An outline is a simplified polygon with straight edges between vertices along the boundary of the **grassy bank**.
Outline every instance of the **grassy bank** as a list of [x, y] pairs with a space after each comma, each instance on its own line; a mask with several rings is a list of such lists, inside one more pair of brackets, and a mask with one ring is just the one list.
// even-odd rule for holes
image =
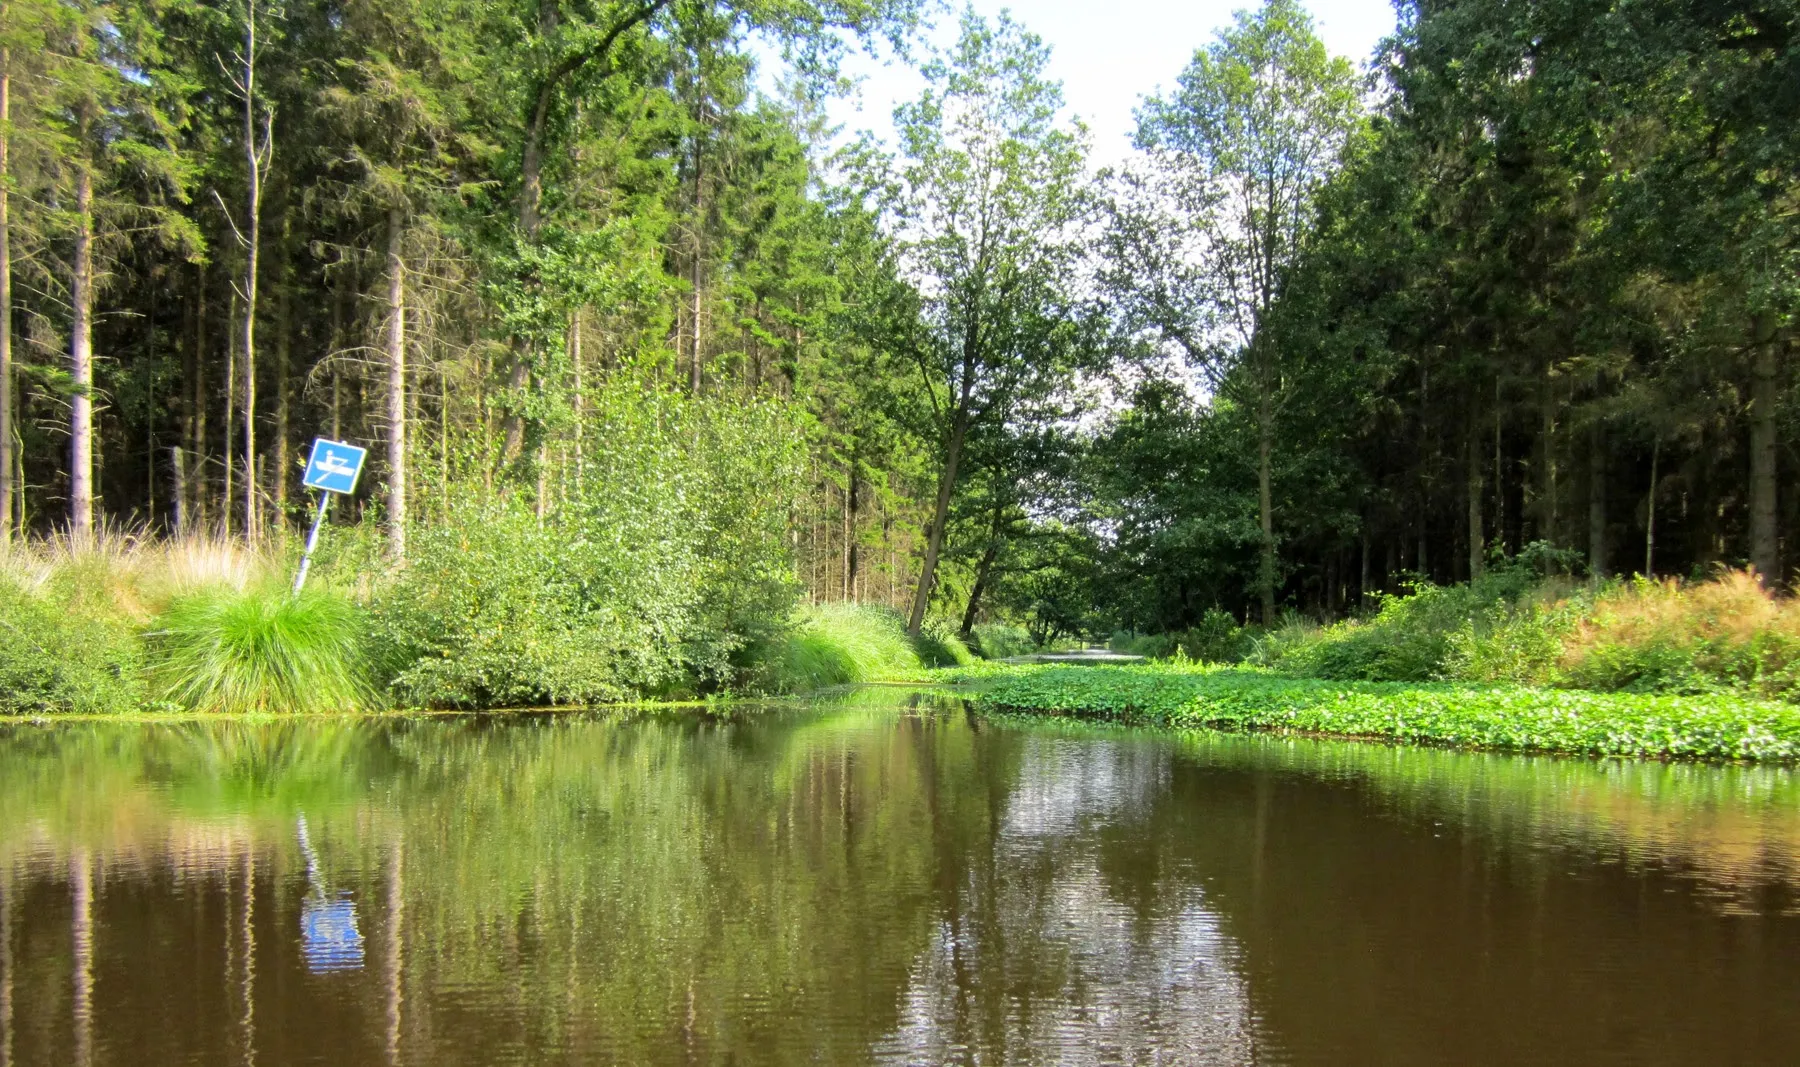
[[1800, 759], [1800, 706], [1723, 694], [1691, 695], [1580, 692], [1519, 686], [1440, 683], [1390, 683], [1288, 678], [1259, 669], [1166, 665], [1122, 667], [990, 666], [943, 673], [948, 680], [976, 684], [976, 702], [992, 709], [1155, 724], [1177, 728], [1291, 731], [1426, 744], [1635, 757], [1778, 760]]
[[929, 669], [971, 664], [975, 657], [956, 637], [941, 632], [910, 636], [894, 610], [864, 605], [793, 606], [794, 590], [779, 577], [740, 567], [727, 578], [680, 583], [642, 559], [615, 566], [619, 552], [599, 552], [540, 526], [530, 512], [493, 506], [460, 526], [420, 530], [405, 568], [386, 563], [368, 526], [338, 529], [303, 596], [290, 591], [297, 544], [271, 541], [258, 551], [230, 538], [154, 539], [112, 532], [79, 541], [48, 539], [0, 548], [0, 716], [215, 713], [268, 714], [441, 708], [474, 709], [680, 701], [724, 696], [793, 694], [852, 683], [922, 680]]

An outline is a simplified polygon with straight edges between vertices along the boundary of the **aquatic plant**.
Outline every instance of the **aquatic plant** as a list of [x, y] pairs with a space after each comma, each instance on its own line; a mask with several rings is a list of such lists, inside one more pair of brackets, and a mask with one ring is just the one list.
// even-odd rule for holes
[[[1382, 683], [1289, 678], [1259, 670], [1154, 665], [1121, 667], [1019, 666], [978, 672], [985, 687], [976, 698], [984, 705], [1007, 710], [1142, 721], [1176, 727], [1295, 731], [1456, 746], [1625, 756], [1800, 760], [1800, 707], [1722, 694], [1688, 696], [1638, 693], [1599, 693], [1511, 686]], [[960, 672], [945, 672], [952, 681], [967, 676]]]
[[149, 634], [151, 655], [150, 678], [159, 698], [188, 710], [235, 713], [344, 711], [365, 708], [374, 701], [365, 673], [365, 628], [361, 610], [340, 594], [319, 586], [296, 596], [280, 586], [263, 585], [241, 590], [219, 585], [177, 597], [158, 618]]

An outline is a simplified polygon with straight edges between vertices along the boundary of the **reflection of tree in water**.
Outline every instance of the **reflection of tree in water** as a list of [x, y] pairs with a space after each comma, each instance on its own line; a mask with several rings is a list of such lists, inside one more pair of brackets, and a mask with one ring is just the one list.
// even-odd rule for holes
[[[1664, 839], [1694, 854], [1787, 856], [1800, 824], [1787, 778], [1731, 769], [1539, 762], [1258, 738], [1200, 739], [972, 720], [953, 697], [866, 688], [816, 702], [707, 713], [145, 725], [83, 724], [0, 732], [0, 994], [3, 1035], [20, 1062], [69, 1061], [73, 995], [86, 990], [96, 1063], [131, 1049], [141, 1060], [474, 1063], [561, 1060], [635, 1063], [1094, 1060], [1240, 1061], [1310, 1036], [1390, 1062], [1443, 1062], [1444, 1044], [1392, 1019], [1451, 1003], [1492, 1041], [1512, 1037], [1469, 991], [1485, 988], [1459, 961], [1480, 958], [1489, 975], [1537, 958], [1549, 969], [1515, 991], [1548, 1019], [1579, 1011], [1581, 962], [1630, 948], [1643, 975], [1742, 977], [1703, 953], [1719, 917], [1664, 889], [1620, 909], [1610, 868], [1645, 870]], [[317, 975], [303, 934], [308, 901], [355, 899], [361, 969]], [[1759, 986], [1726, 986], [1737, 1005], [1766, 1005], [1794, 976], [1774, 949], [1733, 957], [1763, 967]], [[1680, 1004], [1669, 990], [1633, 987], [1645, 1033]], [[78, 962], [72, 928], [94, 933]], [[1616, 838], [1626, 861], [1595, 857]], [[1459, 960], [1446, 983], [1440, 956]]]
[[995, 836], [969, 858], [958, 891], [939, 901], [954, 909], [935, 924], [932, 940], [912, 967], [899, 1025], [874, 1046], [876, 1059], [886, 1062], [1165, 1062], [1237, 1064], [1250, 1061], [1252, 1048], [1248, 994], [1236, 965], [1237, 951], [1198, 890], [1167, 880], [1155, 887], [1121, 886], [1155, 872], [1107, 870], [1106, 837], [1139, 826], [1166, 787], [1168, 756], [1163, 745], [1081, 742], [1034, 736], [1024, 742], [1021, 767]]

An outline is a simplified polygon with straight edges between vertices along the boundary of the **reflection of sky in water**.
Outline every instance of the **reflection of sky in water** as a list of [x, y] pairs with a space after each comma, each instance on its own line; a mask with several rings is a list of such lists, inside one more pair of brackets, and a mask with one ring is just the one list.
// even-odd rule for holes
[[912, 968], [898, 1026], [872, 1050], [881, 1063], [974, 1062], [1240, 1064], [1252, 1060], [1254, 1047], [1249, 992], [1238, 966], [1240, 951], [1195, 888], [1175, 889], [1147, 915], [1111, 897], [1097, 863], [1095, 830], [1128, 820], [1167, 786], [1167, 751], [1159, 747], [1035, 737], [1028, 743], [1017, 789], [1011, 795], [996, 845], [995, 885], [967, 885], [963, 914], [939, 924], [931, 943]]

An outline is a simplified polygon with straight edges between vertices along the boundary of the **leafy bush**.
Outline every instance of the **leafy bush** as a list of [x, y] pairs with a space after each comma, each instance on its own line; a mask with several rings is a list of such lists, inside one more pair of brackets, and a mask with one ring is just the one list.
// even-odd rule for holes
[[41, 582], [22, 581], [17, 573], [0, 574], [0, 711], [11, 714], [72, 713], [114, 713], [136, 709], [144, 698], [142, 649], [135, 626], [116, 610], [102, 589], [72, 581], [66, 576], [43, 574]]
[[984, 659], [995, 660], [1030, 654], [1038, 648], [1028, 631], [1016, 625], [995, 623], [976, 624], [973, 629], [971, 650]]
[[162, 699], [188, 710], [234, 713], [355, 711], [370, 704], [371, 692], [366, 679], [364, 619], [361, 610], [341, 595], [315, 587], [297, 596], [276, 585], [239, 590], [221, 586], [177, 597], [157, 620], [149, 635], [152, 658], [149, 676]]
[[917, 679], [923, 674], [921, 661], [899, 615], [889, 609], [834, 603], [807, 609], [788, 632], [759, 640], [751, 651], [749, 673], [750, 687], [762, 692], [797, 693], [851, 683]]

